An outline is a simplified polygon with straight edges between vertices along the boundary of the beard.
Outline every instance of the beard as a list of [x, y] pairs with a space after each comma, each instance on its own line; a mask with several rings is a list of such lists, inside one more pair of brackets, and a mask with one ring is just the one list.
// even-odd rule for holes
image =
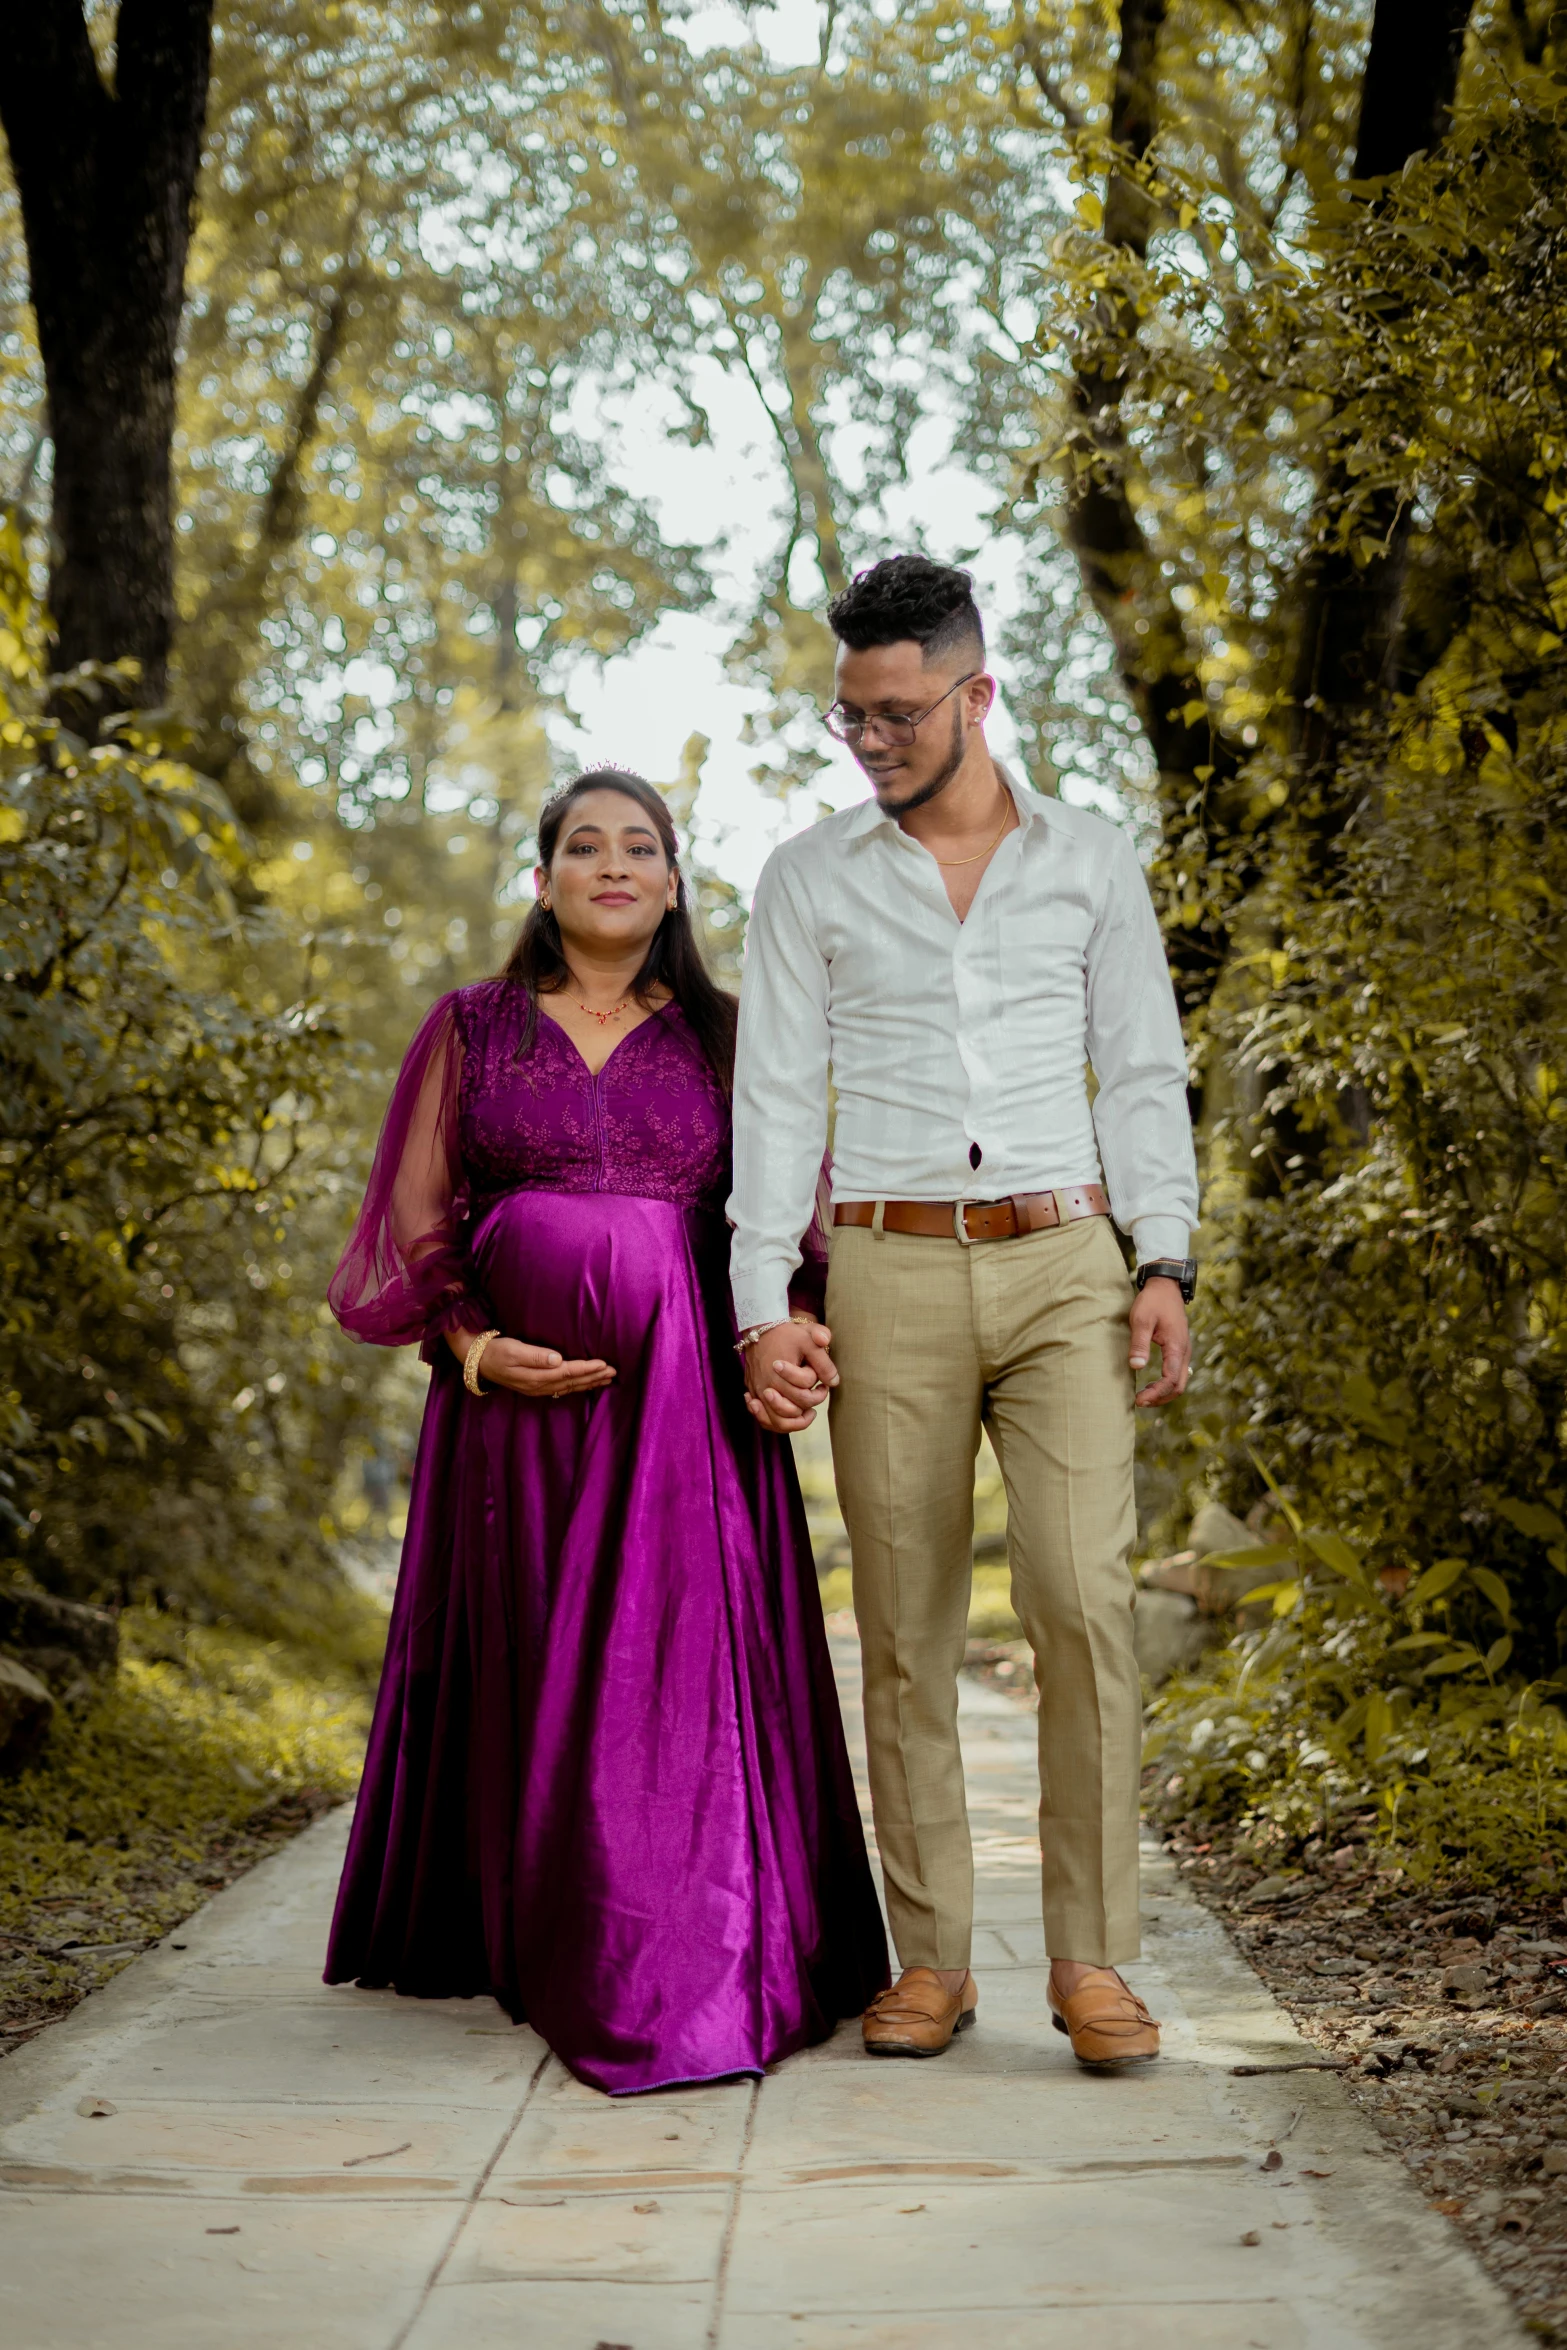
[[900, 816], [927, 805], [945, 789], [961, 765], [966, 752], [966, 743], [961, 712], [955, 704], [952, 714], [952, 725], [947, 755], [935, 774], [914, 789], [908, 797], [893, 803], [883, 801], [878, 780], [872, 775], [872, 784], [878, 800], [890, 813]]

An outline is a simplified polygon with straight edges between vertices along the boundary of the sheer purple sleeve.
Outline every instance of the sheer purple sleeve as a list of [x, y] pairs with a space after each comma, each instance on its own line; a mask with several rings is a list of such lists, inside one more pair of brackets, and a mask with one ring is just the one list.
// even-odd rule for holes
[[801, 1239], [801, 1261], [788, 1282], [788, 1303], [791, 1312], [808, 1312], [821, 1320], [824, 1315], [828, 1260], [828, 1237], [831, 1226], [831, 1155], [824, 1157], [817, 1184], [815, 1209], [810, 1223]]
[[358, 1340], [393, 1346], [423, 1340], [450, 1328], [486, 1326], [483, 1304], [472, 1286], [463, 1226], [465, 1199], [457, 1133], [458, 1091], [463, 1051], [455, 995], [447, 995], [430, 1010], [409, 1048], [390, 1101], [358, 1220], [328, 1288], [328, 1301], [341, 1326]]

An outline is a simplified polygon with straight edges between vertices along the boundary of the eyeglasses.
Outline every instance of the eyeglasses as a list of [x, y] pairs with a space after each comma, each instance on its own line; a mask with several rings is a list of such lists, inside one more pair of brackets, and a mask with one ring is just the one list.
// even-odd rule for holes
[[892, 714], [850, 715], [841, 704], [836, 704], [826, 713], [824, 724], [833, 736], [852, 747], [860, 747], [872, 727], [881, 729], [883, 742], [890, 747], [906, 747], [914, 742], [917, 728], [938, 708], [963, 686], [984, 673], [972, 671], [958, 680], [923, 711], [910, 715]]

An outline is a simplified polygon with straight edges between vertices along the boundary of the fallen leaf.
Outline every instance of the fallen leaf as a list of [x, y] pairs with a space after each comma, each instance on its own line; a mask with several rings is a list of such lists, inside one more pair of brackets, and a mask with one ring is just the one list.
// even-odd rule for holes
[[78, 2101], [76, 2110], [79, 2115], [89, 2118], [97, 2118], [111, 2116], [117, 2113], [118, 2109], [114, 2103], [102, 2097], [86, 2096]]
[[927, 2207], [922, 2203], [918, 2205], [906, 2207], [899, 2207], [900, 2213], [905, 2216], [924, 2212]]
[[661, 2207], [657, 2200], [634, 2204], [634, 2211], [640, 2214], [656, 2213]]
[[1275, 2172], [1282, 2168], [1284, 2159], [1280, 2150], [1276, 2146], [1267, 2153], [1260, 2166], [1264, 2172]]
[[229, 2235], [236, 2235], [240, 2232], [240, 2227], [236, 2224], [226, 2226], [205, 2228], [205, 2233], [210, 2236]]
[[1248, 2230], [1239, 2239], [1241, 2246], [1254, 2247], [1260, 2245], [1260, 2233], [1256, 2230]]
[[1312, 2169], [1304, 2169], [1302, 2176], [1325, 2180], [1333, 2175], [1333, 2171]]

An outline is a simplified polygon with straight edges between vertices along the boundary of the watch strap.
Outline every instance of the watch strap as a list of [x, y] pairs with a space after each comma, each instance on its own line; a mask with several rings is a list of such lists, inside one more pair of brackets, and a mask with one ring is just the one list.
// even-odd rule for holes
[[1152, 1258], [1138, 1265], [1135, 1275], [1135, 1286], [1139, 1292], [1150, 1278], [1166, 1278], [1174, 1280], [1179, 1287], [1184, 1301], [1190, 1303], [1194, 1295], [1197, 1277], [1197, 1265], [1194, 1259]]

